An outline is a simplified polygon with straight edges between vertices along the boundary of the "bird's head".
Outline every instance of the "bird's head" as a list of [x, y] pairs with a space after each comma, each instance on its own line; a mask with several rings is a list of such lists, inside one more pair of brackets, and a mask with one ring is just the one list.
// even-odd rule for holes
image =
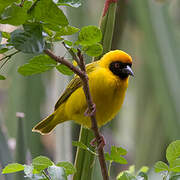
[[119, 50], [115, 50], [107, 53], [100, 59], [100, 65], [105, 68], [108, 68], [113, 74], [117, 76], [121, 79], [125, 79], [130, 76], [134, 76], [134, 74], [131, 68], [132, 64], [132, 60], [131, 56], [124, 52], [124, 51]]

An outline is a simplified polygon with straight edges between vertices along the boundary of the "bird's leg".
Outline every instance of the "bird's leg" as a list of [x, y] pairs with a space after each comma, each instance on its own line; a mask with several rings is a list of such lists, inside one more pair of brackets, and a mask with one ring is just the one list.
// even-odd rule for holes
[[88, 107], [86, 110], [84, 114], [84, 115], [89, 117], [93, 115], [94, 115], [94, 114], [96, 111], [96, 106], [93, 102], [93, 107], [92, 105], [91, 111]]
[[96, 141], [98, 145], [97, 149], [98, 148], [99, 149], [104, 147], [106, 144], [105, 139], [103, 135], [100, 135], [99, 139], [94, 138], [94, 139], [90, 142], [91, 146], [95, 146]]

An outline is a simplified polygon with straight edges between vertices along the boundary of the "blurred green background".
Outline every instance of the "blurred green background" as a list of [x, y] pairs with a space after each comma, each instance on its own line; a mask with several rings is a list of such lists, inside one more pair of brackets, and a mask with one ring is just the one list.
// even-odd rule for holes
[[[121, 146], [128, 151], [127, 158], [129, 163], [125, 166], [113, 164], [112, 171], [112, 178], [116, 176], [119, 171], [126, 169], [130, 164], [135, 164], [137, 169], [143, 165], [152, 166], [158, 160], [165, 160], [165, 150], [168, 144], [173, 140], [180, 139], [180, 43], [180, 0], [121, 0], [119, 3], [113, 40], [112, 49], [120, 49], [125, 51], [131, 55], [133, 59], [133, 69], [136, 76], [130, 80], [125, 102], [122, 109], [116, 118], [101, 129], [106, 139], [106, 145], [105, 150], [109, 151], [111, 145]], [[32, 127], [44, 117], [53, 111], [54, 104], [68, 83], [69, 77], [64, 76], [54, 71], [29, 77], [23, 77], [17, 73], [17, 67], [28, 61], [29, 57], [23, 54], [18, 54], [2, 69], [8, 77], [6, 81], [0, 81], [0, 167], [4, 167], [9, 162], [17, 162], [19, 155], [26, 156], [28, 161], [33, 157], [44, 154], [52, 158], [55, 162], [65, 160], [73, 162], [75, 153], [70, 142], [78, 138], [79, 126], [69, 122], [59, 125], [51, 135], [43, 136], [31, 132]], [[102, 12], [104, 4], [104, 0], [86, 0], [80, 8], [76, 9], [70, 8], [64, 9], [70, 20], [70, 24], [79, 27], [87, 25], [98, 25]], [[65, 49], [59, 44], [54, 45], [57, 55], [65, 56]], [[16, 118], [16, 112], [24, 112], [26, 117], [21, 120]], [[11, 175], [0, 177], [0, 178], [10, 180], [14, 178]], [[21, 151], [25, 146], [28, 150], [25, 155]], [[25, 145], [21, 139], [24, 132]], [[150, 179], [156, 179], [153, 173]]]

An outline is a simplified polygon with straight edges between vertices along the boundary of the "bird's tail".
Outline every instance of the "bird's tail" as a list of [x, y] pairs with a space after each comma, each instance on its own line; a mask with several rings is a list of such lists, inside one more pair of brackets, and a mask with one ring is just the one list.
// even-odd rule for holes
[[55, 115], [54, 113], [52, 114], [46, 118], [44, 119], [35, 126], [32, 130], [33, 132], [37, 132], [43, 135], [51, 133], [51, 132], [55, 127], [58, 123], [57, 123], [53, 120]]

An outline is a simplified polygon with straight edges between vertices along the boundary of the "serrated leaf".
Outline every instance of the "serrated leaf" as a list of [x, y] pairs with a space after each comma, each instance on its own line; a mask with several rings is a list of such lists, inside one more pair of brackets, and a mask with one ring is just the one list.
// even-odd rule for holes
[[41, 171], [47, 168], [48, 168], [48, 167], [53, 165], [53, 162], [48, 158], [44, 156], [39, 156], [37, 157], [32, 160], [32, 164], [35, 170], [36, 168], [37, 171]]
[[22, 27], [24, 27], [24, 30], [17, 29], [11, 33], [11, 37], [10, 41], [14, 46], [16, 49], [21, 51], [25, 53], [39, 53], [43, 52], [43, 51], [45, 47], [45, 43], [43, 39], [42, 32], [42, 28], [40, 24], [36, 24], [32, 23], [33, 24], [26, 24]]
[[117, 176], [117, 180], [136, 180], [136, 177], [132, 175], [127, 172], [123, 172], [121, 173]]
[[0, 75], [0, 80], [5, 80], [6, 78], [2, 75]]
[[122, 155], [126, 155], [127, 151], [124, 149], [120, 147], [112, 146], [111, 149], [111, 154], [107, 155], [107, 152], [105, 156], [106, 160], [112, 161], [122, 164], [127, 164], [127, 160], [123, 157], [122, 156]]
[[79, 34], [78, 39], [78, 43], [83, 46], [87, 46], [95, 44], [101, 41], [102, 37], [102, 33], [100, 29], [98, 27], [94, 26], [86, 26], [82, 28]]
[[9, 164], [3, 169], [2, 174], [13, 173], [17, 172], [22, 171], [24, 170], [24, 166], [22, 164], [16, 163], [12, 163], [10, 164]]
[[78, 28], [71, 26], [67, 25], [69, 26], [61, 27], [57, 32], [56, 30], [57, 34], [55, 35], [60, 36], [71, 35], [76, 33], [80, 30]]
[[48, 173], [52, 180], [67, 180], [67, 178], [66, 174], [64, 170], [64, 168], [57, 166], [53, 165], [49, 167], [48, 166], [48, 170], [47, 168]]
[[154, 166], [155, 172], [156, 172], [159, 173], [157, 172], [168, 171], [169, 169], [169, 168], [167, 164], [161, 161], [160, 161], [156, 162], [156, 164]]
[[38, 55], [40, 56], [36, 56], [32, 58], [29, 62], [30, 63], [25, 64], [22, 66], [18, 68], [18, 72], [23, 75], [26, 76], [27, 76], [40, 73], [45, 72], [55, 67], [57, 63], [52, 59], [49, 56], [45, 55]]
[[180, 172], [180, 158], [178, 158], [171, 163], [170, 164], [170, 170], [174, 172]]
[[81, 7], [81, 1], [79, 0], [59, 0], [57, 4], [60, 5], [68, 6], [78, 8], [80, 5]]
[[65, 172], [67, 176], [71, 174], [74, 174], [76, 171], [76, 169], [71, 163], [67, 162], [60, 162], [56, 164], [56, 166], [63, 167], [65, 170]]
[[62, 64], [61, 64], [57, 66], [56, 65], [56, 69], [60, 72], [65, 75], [73, 75], [73, 71], [72, 71], [66, 66]]
[[166, 151], [166, 157], [169, 163], [173, 162], [173, 161], [179, 157], [180, 157], [180, 140], [175, 140], [177, 141], [173, 141], [168, 147]]
[[101, 44], [97, 43], [89, 46], [85, 46], [82, 48], [83, 52], [84, 50], [86, 54], [93, 57], [96, 57], [101, 55], [103, 51], [103, 48]]
[[37, 19], [37, 20], [42, 22], [51, 24], [64, 26], [68, 25], [68, 21], [62, 10], [58, 8], [58, 6], [51, 0], [42, 0], [37, 2], [33, 10], [30, 12], [31, 16], [32, 16]]
[[0, 17], [1, 17], [0, 19], [0, 23], [5, 24], [9, 24], [17, 26], [25, 23], [25, 22], [27, 18], [27, 11], [24, 7], [20, 7], [20, 6], [14, 3], [12, 5], [7, 7], [3, 12]]

